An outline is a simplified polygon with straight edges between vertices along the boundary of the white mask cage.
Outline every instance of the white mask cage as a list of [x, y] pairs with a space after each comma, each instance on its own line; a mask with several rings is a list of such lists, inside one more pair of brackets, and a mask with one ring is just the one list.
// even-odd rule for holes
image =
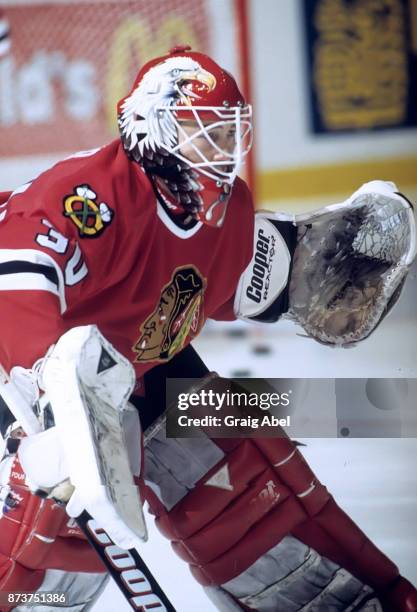
[[[239, 172], [240, 167], [251, 148], [253, 139], [252, 122], [252, 105], [230, 107], [196, 106], [188, 107], [173, 105], [168, 107], [158, 107], [156, 110], [159, 117], [170, 115], [170, 122], [175, 126], [178, 137], [169, 145], [164, 143], [163, 148], [194, 169], [214, 180], [232, 184]], [[234, 134], [234, 142], [232, 147], [228, 150], [221, 148], [213, 137], [215, 130], [224, 126], [231, 128], [230, 134]], [[198, 140], [202, 135], [210, 146], [213, 157], [217, 154], [222, 158], [217, 160], [208, 158], [198, 145]], [[184, 117], [184, 111], [190, 113], [190, 121], [195, 121], [196, 127], [192, 134], [187, 133], [180, 121], [187, 121]], [[187, 145], [191, 147], [199, 161], [192, 161], [180, 151]], [[205, 124], [204, 119], [208, 114], [219, 119]], [[177, 111], [181, 111], [181, 120], [177, 119]]]

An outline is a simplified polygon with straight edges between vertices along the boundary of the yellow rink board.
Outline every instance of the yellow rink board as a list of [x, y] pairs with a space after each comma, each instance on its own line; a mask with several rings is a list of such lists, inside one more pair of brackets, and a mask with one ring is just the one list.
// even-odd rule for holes
[[265, 203], [293, 201], [295, 206], [302, 201], [313, 201], [328, 200], [328, 196], [343, 195], [349, 195], [365, 182], [377, 179], [394, 181], [400, 190], [410, 197], [415, 197], [417, 193], [417, 156], [409, 156], [400, 158], [371, 160], [325, 165], [314, 165], [270, 170], [257, 173], [257, 208], [266, 207]]

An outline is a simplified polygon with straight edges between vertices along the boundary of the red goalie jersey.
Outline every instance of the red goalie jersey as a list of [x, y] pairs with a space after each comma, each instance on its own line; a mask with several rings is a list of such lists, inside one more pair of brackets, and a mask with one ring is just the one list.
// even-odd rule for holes
[[139, 376], [159, 362], [167, 361], [195, 337], [208, 317], [233, 319], [233, 296], [239, 278], [252, 256], [253, 209], [249, 192], [243, 181], [236, 179], [222, 228], [213, 228], [196, 221], [185, 227], [172, 221], [164, 202], [158, 200], [150, 181], [140, 166], [129, 161], [120, 142], [116, 141], [95, 152], [87, 152], [63, 161], [14, 193], [7, 201], [4, 193], [0, 211], [0, 282], [1, 298], [0, 335], [0, 361], [8, 370], [15, 365], [29, 367], [66, 331], [72, 327], [94, 323], [118, 350], [131, 360]]

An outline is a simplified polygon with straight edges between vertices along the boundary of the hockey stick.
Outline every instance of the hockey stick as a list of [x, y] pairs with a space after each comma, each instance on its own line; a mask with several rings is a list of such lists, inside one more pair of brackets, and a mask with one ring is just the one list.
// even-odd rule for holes
[[[121, 591], [131, 608], [140, 612], [151, 610], [158, 612], [177, 612], [169, 600], [136, 549], [125, 550], [116, 545], [107, 534], [85, 510], [75, 521], [101, 559], [103, 563]], [[22, 396], [0, 363], [0, 395], [4, 403], [20, 424], [27, 435], [39, 433], [42, 429], [32, 409]], [[45, 492], [38, 492], [45, 498]]]
[[80, 516], [76, 518], [76, 522], [106, 566], [129, 605], [136, 611], [156, 610], [156, 612], [175, 612], [175, 609], [142, 559], [136, 549], [124, 550], [114, 544], [105, 531], [101, 529], [85, 510]]

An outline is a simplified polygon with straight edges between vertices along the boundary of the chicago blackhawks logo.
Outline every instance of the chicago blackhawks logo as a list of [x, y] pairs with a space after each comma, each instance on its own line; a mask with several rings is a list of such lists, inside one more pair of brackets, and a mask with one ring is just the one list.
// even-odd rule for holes
[[143, 362], [169, 359], [184, 347], [188, 335], [196, 335], [203, 322], [203, 296], [205, 283], [195, 267], [190, 266], [178, 268], [174, 273], [171, 280], [162, 290], [159, 302], [153, 312], [146, 320], [140, 328], [141, 336], [132, 348], [137, 354], [135, 362]]
[[70, 218], [73, 223], [77, 226], [80, 237], [95, 237], [99, 235], [111, 221], [113, 216], [113, 212], [108, 205], [103, 202], [99, 204], [96, 202], [97, 194], [87, 185], [80, 185], [74, 188], [74, 193], [65, 197], [64, 202], [64, 215]]

